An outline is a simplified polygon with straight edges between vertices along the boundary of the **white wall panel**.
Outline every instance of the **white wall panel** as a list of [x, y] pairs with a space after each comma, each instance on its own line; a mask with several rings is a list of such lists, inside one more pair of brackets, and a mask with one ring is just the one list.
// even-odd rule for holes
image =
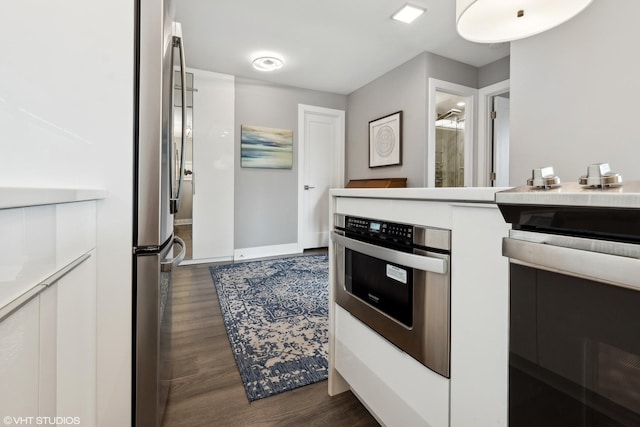
[[637, 17], [640, 13], [640, 2], [633, 0], [595, 1], [575, 18], [547, 32], [511, 43], [511, 106], [510, 185], [524, 185], [533, 168], [553, 165], [556, 173], [564, 182], [577, 181], [591, 163], [610, 162], [613, 171], [621, 174], [625, 180], [639, 180], [640, 176], [637, 160], [640, 156], [640, 129], [636, 119], [640, 114], [640, 83], [640, 56], [636, 54], [640, 37], [640, 28], [637, 24]]
[[125, 136], [130, 139], [131, 132], [124, 134], [120, 131], [131, 122], [132, 106], [131, 102], [133, 9], [130, 3], [124, 1], [104, 2], [69, 0], [62, 5], [38, 0], [3, 2], [3, 15], [13, 17], [0, 28], [0, 38], [12, 41], [3, 48], [3, 59], [0, 63], [0, 139], [3, 154], [0, 158], [0, 181], [3, 185], [22, 186], [76, 187], [98, 186], [103, 182], [101, 171], [114, 167], [99, 156], [100, 152], [105, 145], [117, 150], [117, 142]]

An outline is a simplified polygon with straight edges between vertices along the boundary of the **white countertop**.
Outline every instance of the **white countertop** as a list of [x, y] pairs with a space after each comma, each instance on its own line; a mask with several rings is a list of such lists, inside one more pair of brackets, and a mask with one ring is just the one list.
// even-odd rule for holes
[[448, 188], [412, 188], [368, 188], [330, 189], [330, 195], [337, 197], [372, 198], [394, 199], [417, 200], [451, 201], [475, 203], [495, 203], [495, 192], [508, 189], [508, 187], [470, 187]]
[[507, 204], [542, 205], [569, 206], [579, 206], [613, 208], [625, 208], [640, 209], [640, 181], [625, 183], [619, 187], [597, 189], [584, 187], [575, 182], [563, 183], [557, 187], [549, 189], [539, 189], [532, 187], [519, 187], [497, 194], [496, 199], [498, 203]]
[[0, 187], [0, 209], [6, 209], [33, 206], [66, 203], [102, 199], [106, 197], [106, 191], [97, 189], [32, 188], [10, 187]]

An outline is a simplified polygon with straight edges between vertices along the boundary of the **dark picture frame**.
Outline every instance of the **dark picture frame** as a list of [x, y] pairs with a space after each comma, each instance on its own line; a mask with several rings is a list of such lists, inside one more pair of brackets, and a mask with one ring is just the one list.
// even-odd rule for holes
[[402, 165], [402, 110], [396, 112], [369, 122], [369, 168], [398, 165]]

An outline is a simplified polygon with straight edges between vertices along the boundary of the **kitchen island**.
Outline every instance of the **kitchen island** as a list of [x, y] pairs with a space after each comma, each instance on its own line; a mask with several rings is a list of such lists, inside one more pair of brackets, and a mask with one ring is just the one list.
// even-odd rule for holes
[[450, 368], [448, 376], [436, 373], [402, 350], [336, 303], [336, 287], [345, 282], [337, 276], [344, 252], [335, 241], [329, 246], [330, 266], [330, 317], [329, 394], [334, 395], [350, 389], [383, 425], [466, 426], [470, 425], [499, 426], [507, 424], [508, 346], [508, 260], [501, 255], [502, 237], [506, 236], [509, 228], [495, 205], [495, 193], [503, 188], [401, 188], [397, 189], [331, 189], [330, 226], [334, 230], [336, 217], [370, 218], [379, 221], [451, 230], [450, 261], [447, 265], [450, 276]]

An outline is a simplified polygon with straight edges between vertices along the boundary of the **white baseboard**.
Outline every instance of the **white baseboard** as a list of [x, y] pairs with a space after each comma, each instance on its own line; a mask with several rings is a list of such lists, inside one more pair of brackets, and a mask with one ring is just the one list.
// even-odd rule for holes
[[234, 255], [233, 257], [234, 261], [241, 261], [251, 259], [271, 257], [276, 256], [300, 254], [297, 243], [292, 243], [290, 244], [276, 245], [238, 249], [234, 250]]
[[188, 219], [174, 219], [174, 225], [188, 225], [192, 224], [192, 219], [186, 218]]
[[216, 257], [216, 258], [194, 259], [183, 260], [179, 265], [190, 265], [206, 263], [223, 262], [233, 261], [233, 257]]

